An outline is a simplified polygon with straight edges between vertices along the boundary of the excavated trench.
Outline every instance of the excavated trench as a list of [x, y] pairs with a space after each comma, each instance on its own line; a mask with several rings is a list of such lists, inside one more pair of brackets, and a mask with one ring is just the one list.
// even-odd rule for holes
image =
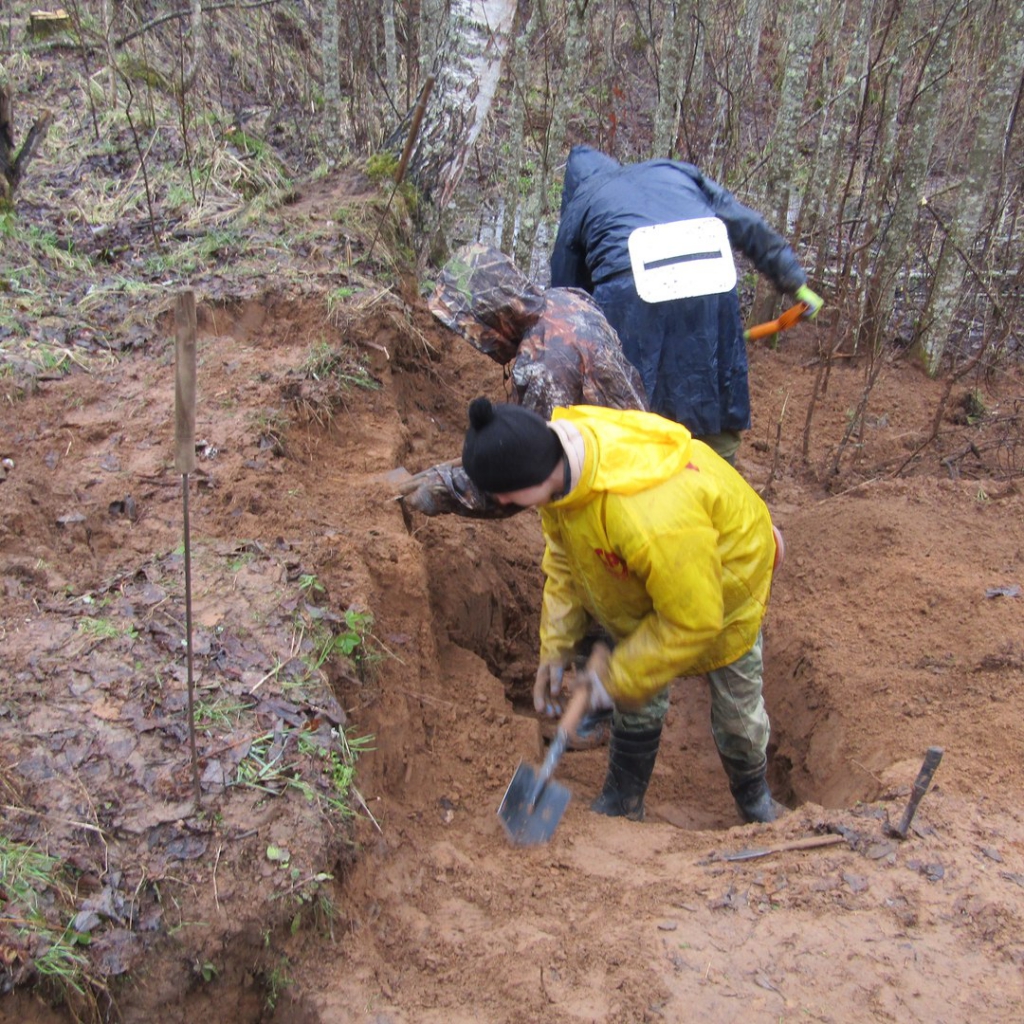
[[[468, 547], [473, 565], [457, 572], [458, 586], [451, 586], [461, 544], [434, 543], [424, 547], [431, 587], [432, 612], [437, 627], [455, 643], [479, 656], [502, 682], [515, 714], [533, 719], [531, 690], [538, 648], [537, 625], [543, 581], [539, 566], [543, 542], [537, 523], [523, 518], [473, 527], [474, 540]], [[775, 623], [770, 616], [766, 626], [765, 691], [772, 727], [769, 755], [769, 776], [774, 795], [792, 809], [808, 802], [838, 809], [877, 798], [880, 786], [870, 773], [848, 771], [844, 721], [814, 667], [814, 655], [786, 635], [787, 623]], [[704, 680], [694, 678], [677, 681], [650, 797], [668, 819], [691, 828], [728, 828], [738, 823], [727, 797], [710, 730], [710, 705]], [[716, 809], [710, 817], [699, 810], [710, 801]], [[479, 541], [491, 534], [503, 537], [488, 544]], [[509, 535], [515, 556], [508, 557]], [[671, 803], [683, 808], [673, 813]]]
[[[417, 522], [407, 535], [397, 514], [381, 512], [380, 495], [361, 495], [365, 505], [344, 505], [391, 457], [409, 454], [395, 438], [408, 431], [410, 401], [400, 386], [368, 399], [338, 427], [311, 422], [295, 432], [293, 451], [283, 456], [253, 447], [254, 431], [277, 416], [276, 409], [250, 423], [233, 412], [275, 401], [278, 394], [265, 367], [272, 355], [278, 376], [287, 377], [304, 353], [278, 349], [275, 338], [281, 327], [271, 310], [256, 306], [223, 312], [204, 349], [223, 378], [210, 392], [223, 398], [199, 426], [239, 461], [233, 472], [212, 461], [210, 487], [196, 507], [197, 535], [223, 533], [223, 542], [280, 531], [279, 545], [305, 552], [301, 571], [319, 579], [340, 609], [350, 599], [378, 601], [390, 644], [403, 644], [391, 634], [414, 638], [402, 652], [412, 672], [415, 638], [434, 637], [434, 651], [451, 644], [481, 660], [480, 687], [498, 679], [513, 715], [489, 712], [488, 723], [506, 739], [504, 745], [479, 744], [473, 735], [480, 723], [469, 713], [457, 724], [467, 735], [447, 756], [456, 757], [481, 776], [508, 780], [519, 756], [532, 753], [513, 738], [529, 734], [530, 693], [538, 649], [542, 538], [537, 517], [530, 512], [499, 523], [475, 523], [454, 518]], [[808, 802], [835, 809], [874, 799], [880, 790], [875, 773], [849, 771], [851, 729], [832, 694], [827, 673], [817, 667], [822, 652], [803, 639], [799, 620], [783, 602], [780, 614], [771, 614], [766, 629], [766, 696], [773, 725], [769, 773], [775, 795], [793, 809]], [[648, 799], [649, 818], [689, 830], [725, 830], [739, 823], [710, 735], [707, 689], [699, 679], [678, 681]], [[200, 1022], [285, 1020], [308, 1024], [323, 1019], [299, 991], [282, 985], [271, 951], [289, 942], [281, 928], [272, 936], [235, 922], [216, 953], [218, 985], [203, 984], [191, 963], [174, 965], [181, 984], [172, 1019]], [[359, 705], [359, 727], [377, 737], [379, 760], [401, 761], [395, 732], [430, 737], [429, 706], [420, 720], [394, 721], [395, 703], [376, 705], [374, 695], [338, 691], [342, 706]], [[438, 810], [434, 791], [417, 807], [416, 767], [411, 760], [402, 772], [371, 767], [378, 788], [400, 794], [407, 814], [429, 820]], [[607, 751], [595, 748], [566, 756], [565, 779], [582, 802], [601, 787]], [[440, 400], [417, 399], [444, 427], [433, 451], [418, 453], [421, 466], [458, 438], [465, 396]], [[151, 514], [166, 517], [158, 543], [168, 550], [178, 541], [176, 492], [150, 487]], [[448, 666], [420, 643], [418, 673], [443, 697]], [[149, 439], [160, 427], [146, 426], [135, 465], [126, 467], [125, 479], [139, 479], [150, 463]], [[104, 413], [95, 448], [121, 445], [117, 415]], [[150, 982], [163, 994], [170, 984], [141, 974], [125, 1003], [137, 1005]], [[34, 499], [33, 514], [50, 523], [66, 509], [56, 495], [47, 511]], [[394, 354], [400, 345], [384, 330], [372, 350]], [[214, 361], [217, 340], [247, 343]], [[435, 748], [429, 769], [443, 776], [445, 748]], [[404, 385], [410, 395], [431, 392], [430, 384], [410, 385], [408, 373]], [[799, 548], [800, 530], [817, 527], [795, 523], [789, 542]], [[115, 547], [119, 534], [104, 520], [110, 542], [95, 549]], [[276, 314], [294, 332], [289, 318], [300, 319], [295, 309]], [[782, 577], [778, 590], [799, 586], [799, 579]], [[88, 582], [97, 571], [90, 559], [81, 572]], [[301, 516], [287, 504], [302, 496]], [[136, 388], [143, 395], [150, 382], [140, 378]], [[50, 1020], [41, 1012], [24, 1020]], [[473, 370], [483, 379], [488, 367]]]

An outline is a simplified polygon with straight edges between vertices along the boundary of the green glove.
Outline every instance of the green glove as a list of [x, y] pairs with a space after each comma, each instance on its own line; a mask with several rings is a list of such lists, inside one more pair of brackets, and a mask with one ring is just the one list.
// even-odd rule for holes
[[809, 309], [803, 314], [803, 319], [812, 319], [816, 316], [823, 304], [823, 299], [805, 284], [798, 289], [795, 293], [795, 298], [807, 304]]

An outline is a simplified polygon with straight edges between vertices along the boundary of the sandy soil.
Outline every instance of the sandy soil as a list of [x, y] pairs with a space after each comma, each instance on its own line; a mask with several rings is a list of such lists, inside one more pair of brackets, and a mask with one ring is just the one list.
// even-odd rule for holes
[[[145, 344], [104, 368], [41, 383], [35, 394], [0, 406], [0, 454], [15, 463], [0, 486], [3, 676], [0, 728], [5, 832], [65, 858], [78, 872], [77, 906], [97, 914], [89, 953], [123, 1021], [485, 1022], [674, 1021], [1018, 1021], [1024, 1018], [1024, 772], [1024, 570], [1024, 516], [1019, 447], [981, 445], [1019, 430], [1021, 379], [996, 373], [982, 387], [987, 413], [977, 424], [955, 424], [957, 391], [938, 440], [895, 475], [927, 436], [943, 389], [898, 356], [888, 360], [871, 394], [866, 428], [829, 472], [866, 375], [856, 358], [834, 367], [801, 458], [808, 407], [828, 323], [795, 327], [778, 348], [752, 351], [755, 424], [740, 454], [740, 468], [765, 494], [789, 546], [766, 627], [766, 696], [772, 721], [771, 780], [792, 813], [772, 826], [740, 826], [713, 748], [703, 682], [678, 681], [643, 825], [601, 818], [587, 809], [603, 778], [606, 750], [567, 753], [557, 773], [574, 797], [550, 845], [524, 851], [507, 843], [495, 811], [520, 758], [539, 764], [543, 742], [523, 699], [535, 662], [541, 536], [532, 513], [498, 524], [402, 517], [390, 474], [457, 454], [468, 399], [504, 395], [499, 369], [435, 326], [413, 297], [328, 321], [319, 299], [268, 293], [243, 302], [200, 303], [198, 469], [189, 478], [196, 690], [206, 707], [221, 702], [198, 734], [203, 814], [195, 815], [187, 719], [181, 479], [174, 470], [173, 326], [166, 312]], [[333, 826], [314, 754], [286, 746], [299, 733], [330, 736], [375, 737], [358, 762], [358, 818]], [[372, 614], [376, 664], [315, 660], [317, 623], [342, 624], [347, 611]], [[331, 389], [301, 371], [314, 341], [360, 353], [380, 388]], [[304, 793], [276, 775], [266, 790], [229, 784], [262, 736], [290, 751], [314, 789]], [[905, 841], [892, 836], [928, 746], [945, 755]], [[30, 1022], [68, 1019], [19, 987], [0, 999], [0, 1019]], [[833, 841], [812, 849], [776, 849], [809, 836]], [[12, 975], [22, 961], [10, 932], [4, 945]]]

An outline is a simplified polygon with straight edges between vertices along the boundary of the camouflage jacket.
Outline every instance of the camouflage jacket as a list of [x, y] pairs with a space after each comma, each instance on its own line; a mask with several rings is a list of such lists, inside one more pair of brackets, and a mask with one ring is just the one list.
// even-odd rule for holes
[[[475, 243], [460, 249], [445, 267], [428, 305], [435, 317], [501, 366], [508, 366], [513, 400], [549, 419], [554, 407], [586, 404], [622, 409], [648, 409], [639, 375], [625, 357], [617, 335], [589, 294], [574, 288], [540, 289], [516, 267], [510, 258], [493, 247]], [[409, 479], [401, 490], [406, 506], [429, 515], [452, 513], [480, 518], [501, 518], [519, 510], [494, 504], [478, 491], [455, 460], [424, 471]]]

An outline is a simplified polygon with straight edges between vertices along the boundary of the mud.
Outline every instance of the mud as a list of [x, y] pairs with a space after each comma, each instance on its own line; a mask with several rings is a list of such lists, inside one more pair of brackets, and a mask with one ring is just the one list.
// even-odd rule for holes
[[[574, 797], [550, 845], [525, 851], [507, 844], [495, 811], [520, 758], [539, 763], [544, 743], [524, 698], [535, 667], [542, 539], [532, 512], [496, 524], [402, 516], [390, 474], [458, 454], [466, 404], [476, 394], [505, 397], [499, 369], [436, 326], [413, 296], [332, 321], [318, 300], [268, 293], [243, 302], [200, 303], [198, 464], [189, 481], [197, 696], [223, 713], [200, 730], [203, 814], [194, 814], [183, 646], [182, 481], [173, 466], [173, 342], [166, 312], [146, 345], [104, 369], [41, 383], [35, 395], [3, 402], [0, 436], [14, 467], [0, 486], [0, 564], [5, 687], [0, 717], [6, 831], [66, 859], [78, 872], [78, 901], [99, 907], [91, 950], [108, 981], [103, 1011], [127, 1021], [445, 1022], [1019, 1020], [1024, 1012], [1022, 726], [1024, 545], [1024, 499], [1012, 475], [968, 453], [987, 425], [945, 422], [942, 439], [894, 475], [928, 433], [942, 389], [900, 358], [889, 361], [871, 395], [867, 428], [828, 473], [866, 376], [855, 361], [834, 371], [811, 427], [808, 466], [800, 453], [818, 357], [816, 327], [797, 326], [779, 348], [752, 351], [755, 423], [740, 453], [740, 470], [765, 493], [789, 548], [766, 625], [766, 697], [772, 723], [771, 782], [792, 813], [772, 826], [740, 826], [710, 736], [704, 683], [679, 680], [642, 824], [598, 818], [586, 806], [603, 781], [605, 750], [567, 753], [558, 772]], [[357, 760], [355, 818], [343, 823], [323, 810], [331, 789], [312, 754], [286, 746], [290, 730], [332, 741], [343, 730], [373, 740]], [[230, 784], [259, 736], [270, 734], [313, 781], [314, 798], [279, 779], [265, 789]], [[318, 623], [342, 630], [347, 613], [372, 615], [372, 663], [332, 657], [316, 667]], [[303, 370], [313, 343], [345, 351], [378, 387], [326, 387]], [[927, 746], [946, 752], [906, 842], [891, 836]], [[0, 998], [1, 1018], [47, 1022], [68, 1017], [21, 990]], [[729, 862], [723, 855], [818, 835], [841, 835], [840, 844]], [[985, 393], [990, 427], [1019, 400], [1020, 378], [999, 377]]]

